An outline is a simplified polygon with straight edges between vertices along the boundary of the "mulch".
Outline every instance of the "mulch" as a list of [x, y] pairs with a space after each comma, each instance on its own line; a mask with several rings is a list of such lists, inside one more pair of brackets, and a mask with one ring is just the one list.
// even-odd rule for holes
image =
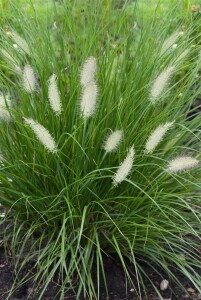
[[[3, 242], [0, 237], [0, 300], [38, 300], [39, 296], [35, 289], [34, 283], [30, 280], [22, 284], [14, 291], [12, 295], [7, 298], [7, 296], [12, 287], [13, 283], [16, 278], [16, 272], [14, 264], [14, 259], [11, 254], [6, 256]], [[118, 258], [114, 255], [113, 257], [104, 257], [104, 263], [109, 293], [109, 299], [106, 296], [103, 280], [100, 283], [100, 300], [137, 300], [140, 299], [132, 286], [126, 285], [125, 275]], [[201, 294], [199, 294], [190, 281], [176, 269], [174, 269], [174, 273], [182, 284], [184, 289], [172, 282], [162, 272], [156, 272], [150, 267], [144, 264], [143, 268], [158, 289], [160, 289], [160, 284], [163, 279], [167, 279], [169, 282], [169, 286], [165, 291], [161, 291], [161, 294], [164, 300], [201, 300]], [[41, 300], [60, 300], [58, 293], [59, 289], [59, 279], [55, 277], [48, 286]], [[146, 279], [144, 280], [147, 292], [147, 298], [143, 295], [141, 299], [158, 300], [160, 299], [150, 282]], [[21, 278], [33, 269], [35, 262], [29, 262], [23, 269], [21, 273]], [[73, 292], [66, 292], [63, 300], [75, 300], [76, 298]], [[89, 300], [85, 296], [80, 296], [79, 300]], [[95, 268], [92, 272], [92, 277], [96, 279]], [[201, 277], [201, 269], [197, 271]], [[127, 266], [132, 270], [133, 266]], [[126, 291], [126, 286], [127, 286], [127, 294]]]

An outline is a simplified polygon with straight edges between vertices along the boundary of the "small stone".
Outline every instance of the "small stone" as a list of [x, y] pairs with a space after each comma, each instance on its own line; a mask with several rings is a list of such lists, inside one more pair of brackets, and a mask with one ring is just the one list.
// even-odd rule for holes
[[195, 294], [197, 292], [192, 288], [188, 288], [187, 291], [192, 294]]
[[27, 292], [28, 296], [29, 295], [33, 294], [33, 288], [32, 287], [28, 287]]
[[169, 281], [165, 279], [161, 281], [163, 282], [160, 283], [160, 289], [161, 291], [165, 291], [168, 287], [169, 285]]

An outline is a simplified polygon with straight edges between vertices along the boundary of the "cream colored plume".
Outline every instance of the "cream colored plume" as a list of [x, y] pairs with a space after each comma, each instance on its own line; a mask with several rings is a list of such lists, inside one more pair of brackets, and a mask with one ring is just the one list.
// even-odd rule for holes
[[187, 49], [185, 50], [180, 54], [176, 60], [176, 62], [180, 62], [187, 57], [190, 51], [191, 50]]
[[146, 143], [145, 148], [145, 153], [152, 153], [160, 142], [161, 142], [164, 137], [166, 133], [172, 126], [174, 122], [168, 122], [163, 125], [158, 126], [150, 135]]
[[167, 167], [167, 171], [171, 173], [175, 173], [190, 169], [191, 169], [197, 166], [199, 162], [198, 160], [190, 156], [181, 156], [174, 159], [169, 162]]
[[1, 51], [3, 55], [13, 68], [17, 73], [21, 73], [21, 69], [17, 64], [15, 60], [5, 49], [1, 49], [0, 51]]
[[36, 78], [34, 72], [34, 71], [30, 65], [29, 64], [25, 65], [25, 66], [23, 70], [23, 84], [24, 88], [28, 93], [32, 93], [36, 88]]
[[23, 38], [18, 34], [16, 32], [12, 32], [11, 35], [11, 36], [15, 42], [19, 47], [19, 48], [25, 52], [25, 53], [30, 54], [30, 50], [28, 45], [24, 38]]
[[47, 129], [40, 124], [36, 122], [32, 119], [30, 119], [24, 118], [25, 125], [26, 124], [30, 126], [30, 127], [33, 131], [37, 137], [38, 139], [45, 147], [49, 152], [55, 152], [56, 150], [56, 144], [53, 137], [51, 135]]
[[116, 150], [120, 143], [122, 139], [123, 135], [123, 131], [121, 130], [116, 130], [112, 132], [107, 138], [105, 142], [103, 147], [106, 152], [108, 153]]
[[95, 80], [96, 67], [96, 58], [92, 56], [88, 58], [84, 64], [82, 70], [81, 69], [80, 79], [82, 86], [85, 87], [92, 82], [96, 81]]
[[179, 31], [175, 32], [166, 39], [163, 44], [161, 49], [160, 54], [162, 55], [174, 45], [178, 37], [178, 32]]
[[16, 64], [16, 63], [14, 59], [5, 49], [1, 49], [0, 51], [1, 51], [3, 55], [8, 61], [14, 63], [12, 64]]
[[84, 118], [86, 118], [91, 117], [94, 113], [95, 111], [98, 94], [98, 88], [95, 82], [92, 82], [89, 84], [84, 88], [81, 100], [80, 108]]
[[48, 96], [50, 104], [52, 109], [55, 113], [56, 115], [60, 115], [62, 110], [61, 99], [60, 101], [60, 96], [56, 81], [56, 75], [54, 74], [50, 77], [49, 81], [48, 92]]
[[155, 80], [151, 89], [151, 93], [150, 98], [151, 102], [154, 104], [157, 100], [162, 94], [167, 87], [169, 83], [169, 81], [172, 75], [175, 68], [174, 66], [171, 66], [169, 67], [161, 73], [159, 75]]
[[130, 174], [133, 164], [135, 152], [134, 150], [134, 146], [132, 146], [129, 150], [127, 155], [126, 157], [122, 163], [119, 167], [116, 173], [113, 178], [113, 185], [116, 186], [126, 179], [129, 174]]
[[4, 121], [7, 122], [11, 121], [11, 116], [8, 110], [10, 107], [11, 109], [11, 104], [12, 104], [9, 96], [4, 96], [4, 95], [0, 93], [0, 121]]

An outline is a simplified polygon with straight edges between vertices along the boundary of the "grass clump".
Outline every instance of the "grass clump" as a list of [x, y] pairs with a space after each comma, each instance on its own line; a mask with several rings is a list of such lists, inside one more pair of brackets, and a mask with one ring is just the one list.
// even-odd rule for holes
[[[103, 256], [117, 254], [130, 284], [135, 285], [126, 265], [126, 258], [134, 265], [138, 284], [135, 288], [142, 298], [143, 263], [163, 268], [175, 281], [174, 275], [169, 267], [173, 264], [190, 279], [197, 289], [201, 291], [201, 282], [194, 269], [200, 265], [200, 255], [198, 249], [200, 241], [200, 180], [201, 176], [200, 157], [200, 114], [194, 104], [201, 90], [199, 83], [200, 59], [199, 48], [191, 47], [199, 36], [194, 34], [198, 24], [191, 22], [185, 30], [180, 26], [175, 29], [177, 36], [173, 44], [167, 42], [169, 31], [167, 24], [150, 24], [151, 28], [134, 29], [131, 18], [126, 15], [126, 3], [120, 11], [112, 1], [110, 6], [87, 1], [81, 16], [81, 4], [68, 2], [54, 7], [55, 21], [51, 28], [35, 19], [28, 20], [21, 11], [15, 11], [15, 16], [19, 19], [20, 35], [9, 22], [9, 31], [1, 30], [1, 88], [0, 109], [1, 155], [0, 186], [1, 204], [7, 211], [4, 223], [10, 222], [14, 225], [9, 235], [11, 239], [11, 249], [17, 258], [25, 249], [27, 254], [21, 267], [35, 257], [38, 272], [34, 279], [38, 285], [44, 285], [39, 298], [41, 300], [46, 287], [57, 271], [61, 280], [60, 298], [62, 299], [66, 288], [75, 288], [77, 300], [82, 292], [91, 299], [100, 299], [99, 283], [95, 289], [91, 273], [92, 265], [96, 265], [98, 284], [102, 273], [105, 278]], [[79, 279], [75, 287], [72, 281], [76, 273]], [[61, 7], [66, 19], [60, 20]], [[133, 19], [138, 7], [133, 6]]]

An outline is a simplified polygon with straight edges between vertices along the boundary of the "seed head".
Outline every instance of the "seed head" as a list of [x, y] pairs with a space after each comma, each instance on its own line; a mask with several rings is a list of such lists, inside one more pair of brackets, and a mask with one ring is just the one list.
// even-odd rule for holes
[[175, 68], [174, 66], [170, 66], [159, 75], [155, 80], [151, 89], [151, 95], [150, 99], [153, 104], [156, 102], [156, 101], [162, 94], [167, 87], [169, 83], [171, 77]]
[[132, 146], [129, 150], [127, 155], [126, 157], [122, 163], [119, 167], [116, 173], [113, 178], [113, 185], [116, 186], [126, 179], [129, 174], [131, 171], [134, 159], [135, 152], [134, 150], [134, 146]]
[[11, 121], [11, 116], [8, 110], [10, 107], [11, 109], [11, 104], [12, 104], [9, 95], [5, 96], [2, 94], [0, 94], [0, 121], [8, 122]]
[[36, 80], [35, 76], [34, 71], [30, 65], [29, 64], [25, 65], [25, 66], [23, 70], [23, 84], [24, 88], [28, 93], [32, 93], [36, 88]]
[[191, 169], [197, 166], [199, 162], [198, 160], [190, 156], [181, 156], [179, 157], [178, 157], [169, 162], [167, 167], [167, 171], [171, 173], [175, 173], [186, 170]]
[[54, 74], [50, 77], [49, 81], [48, 92], [48, 96], [50, 104], [52, 109], [55, 113], [56, 115], [60, 115], [62, 110], [62, 108], [61, 104], [59, 91], [56, 82], [56, 75]]
[[14, 64], [16, 63], [14, 59], [5, 49], [2, 49], [0, 50], [4, 57], [10, 62]]
[[115, 130], [117, 131], [113, 131], [108, 137], [105, 142], [103, 147], [107, 153], [111, 152], [116, 150], [118, 146], [122, 139], [123, 134], [122, 130]]
[[82, 86], [85, 87], [92, 82], [96, 81], [95, 80], [96, 65], [96, 58], [92, 56], [88, 58], [84, 64], [82, 70], [81, 69], [80, 79]]
[[16, 44], [18, 45], [20, 49], [24, 51], [25, 53], [30, 54], [30, 50], [28, 45], [24, 38], [23, 38], [16, 33], [17, 32], [13, 32], [12, 31], [11, 36]]
[[17, 64], [15, 60], [5, 49], [1, 49], [0, 51], [1, 51], [3, 55], [6, 59], [12, 66], [14, 70], [18, 73], [21, 73], [21, 69]]
[[162, 55], [174, 45], [178, 37], [178, 33], [177, 31], [175, 32], [165, 40], [162, 46], [160, 54]]
[[176, 62], [180, 62], [187, 57], [189, 53], [189, 49], [187, 49], [183, 51], [179, 56], [176, 61]]
[[40, 124], [36, 122], [32, 119], [30, 119], [24, 118], [25, 125], [26, 124], [30, 126], [30, 127], [33, 131], [37, 137], [38, 139], [45, 147], [49, 152], [55, 152], [56, 150], [56, 144], [53, 138], [47, 129], [45, 128]]
[[80, 108], [84, 118], [86, 118], [90, 117], [94, 114], [96, 106], [97, 99], [98, 93], [98, 88], [95, 82], [92, 82], [89, 84], [84, 88], [81, 100]]
[[164, 137], [166, 133], [172, 126], [174, 122], [169, 122], [162, 125], [158, 126], [151, 134], [148, 139], [145, 146], [145, 153], [152, 153], [160, 142], [161, 142]]

